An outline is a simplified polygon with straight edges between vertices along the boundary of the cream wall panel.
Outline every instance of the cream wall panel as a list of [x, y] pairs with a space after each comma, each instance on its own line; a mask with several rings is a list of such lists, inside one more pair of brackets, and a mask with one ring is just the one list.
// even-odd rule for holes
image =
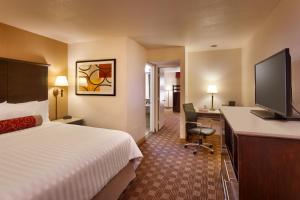
[[[126, 96], [126, 78], [127, 74], [126, 65], [126, 38], [104, 38], [100, 40], [90, 42], [69, 44], [68, 58], [69, 76], [68, 75], [70, 84], [69, 89], [69, 112], [71, 115], [84, 117], [85, 121], [89, 126], [116, 129], [126, 131], [126, 123], [127, 117], [126, 112], [127, 110], [126, 105], [127, 101]], [[110, 59], [115, 57], [116, 61], [116, 96], [93, 96], [75, 95], [75, 71], [76, 61], [81, 60], [91, 60]]]
[[250, 106], [254, 105], [254, 91], [255, 87], [254, 80], [254, 65], [260, 61], [272, 55], [285, 48], [290, 48], [290, 51], [292, 59], [292, 73], [293, 101], [297, 108], [300, 109], [300, 39], [299, 41], [300, 29], [299, 22], [300, 14], [299, 9], [300, 5], [300, 1], [296, 0], [282, 0], [264, 24], [260, 28], [257, 32], [244, 46], [242, 50], [242, 101], [244, 105]]
[[207, 89], [208, 85], [212, 84], [216, 85], [219, 91], [218, 94], [214, 94], [214, 100], [215, 108], [219, 107], [223, 104], [227, 104], [231, 100], [236, 101], [237, 105], [241, 105], [241, 49], [233, 49], [231, 50], [219, 50], [215, 51], [193, 52], [188, 53], [188, 71], [187, 71], [189, 79], [188, 80], [188, 96], [189, 102], [193, 102], [195, 107], [201, 107], [201, 108], [205, 106], [210, 107], [211, 105], [211, 94], [207, 94]]
[[[69, 44], [69, 60], [68, 64], [69, 68], [69, 78], [70, 82], [69, 93], [69, 111], [71, 115], [84, 117], [85, 121], [88, 126], [122, 130], [128, 132], [134, 137], [135, 141], [138, 141], [144, 137], [146, 125], [145, 122], [145, 113], [144, 100], [145, 88], [144, 69], [146, 61], [145, 60], [145, 52], [144, 48], [132, 40], [125, 37], [106, 37], [95, 41], [80, 43]], [[108, 59], [115, 58], [116, 60], [116, 96], [89, 96], [75, 95], [75, 64], [77, 60], [87, 60]]]
[[146, 132], [146, 127], [145, 104], [145, 74], [146, 56], [146, 52], [144, 48], [136, 42], [128, 38], [127, 43], [127, 81], [126, 79], [127, 85], [127, 131], [132, 134], [132, 135], [136, 141], [140, 140], [145, 136]]

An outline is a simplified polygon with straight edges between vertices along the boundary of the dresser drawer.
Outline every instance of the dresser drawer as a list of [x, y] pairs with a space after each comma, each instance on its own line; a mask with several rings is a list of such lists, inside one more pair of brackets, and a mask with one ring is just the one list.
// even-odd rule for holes
[[237, 179], [235, 173], [231, 160], [227, 151], [228, 150], [224, 151], [223, 150], [221, 157], [221, 177], [223, 188], [225, 199], [230, 200], [237, 200], [239, 196], [239, 184]]

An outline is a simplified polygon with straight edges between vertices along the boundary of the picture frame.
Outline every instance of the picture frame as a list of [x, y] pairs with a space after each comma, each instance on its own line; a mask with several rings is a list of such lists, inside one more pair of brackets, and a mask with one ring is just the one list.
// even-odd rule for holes
[[116, 59], [101, 59], [97, 60], [86, 60], [76, 61], [75, 74], [75, 87], [76, 95], [85, 95], [108, 96], [116, 96]]

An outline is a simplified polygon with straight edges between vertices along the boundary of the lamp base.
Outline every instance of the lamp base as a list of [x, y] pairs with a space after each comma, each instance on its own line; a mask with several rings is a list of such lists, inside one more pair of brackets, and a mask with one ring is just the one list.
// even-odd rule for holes
[[59, 89], [58, 88], [54, 88], [53, 90], [53, 94], [55, 98], [55, 119], [57, 120], [58, 119], [57, 114], [57, 97], [59, 93]]
[[214, 94], [212, 92], [211, 96], [212, 94], [211, 105], [210, 111], [211, 109], [211, 111], [215, 111], [214, 104]]

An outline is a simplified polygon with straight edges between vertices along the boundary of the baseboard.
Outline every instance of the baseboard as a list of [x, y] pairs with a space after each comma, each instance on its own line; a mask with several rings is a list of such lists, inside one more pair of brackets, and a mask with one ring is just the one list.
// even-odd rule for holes
[[153, 132], [149, 131], [144, 134], [146, 135], [142, 137], [144, 138], [142, 138], [136, 142], [138, 146], [140, 146], [145, 142], [147, 138], [153, 134]]
[[146, 139], [154, 133], [150, 131], [148, 131], [145, 135], [145, 139]]
[[183, 144], [186, 143], [186, 139], [184, 138], [180, 138], [179, 141], [179, 143]]
[[141, 139], [136, 142], [138, 146], [140, 146], [146, 141], [146, 137], [144, 135]]

